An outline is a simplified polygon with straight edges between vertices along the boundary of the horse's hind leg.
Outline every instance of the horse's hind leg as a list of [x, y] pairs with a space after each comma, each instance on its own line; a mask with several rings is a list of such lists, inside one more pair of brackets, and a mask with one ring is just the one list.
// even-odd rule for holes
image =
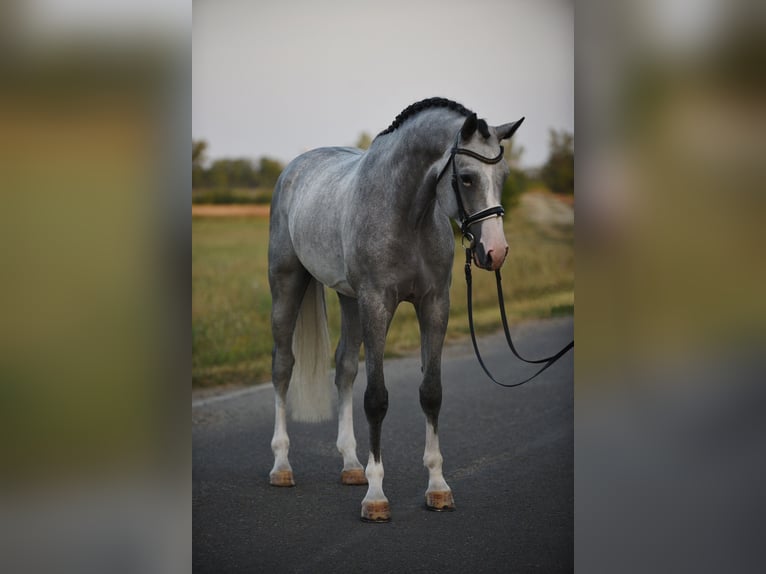
[[270, 484], [277, 486], [293, 486], [294, 482], [292, 469], [288, 460], [289, 442], [286, 426], [286, 398], [294, 362], [292, 347], [293, 334], [302, 300], [310, 280], [310, 276], [293, 255], [292, 261], [276, 263], [270, 262], [269, 278], [272, 295], [272, 331], [274, 342], [272, 357], [272, 379], [275, 391], [275, 418], [274, 433], [271, 444], [275, 459], [270, 475]]
[[358, 371], [359, 353], [362, 338], [358, 307], [356, 300], [338, 293], [341, 309], [341, 334], [335, 356], [336, 364], [335, 383], [337, 387], [339, 400], [339, 411], [337, 447], [343, 458], [342, 483], [348, 485], [367, 485], [364, 469], [357, 457], [353, 418], [353, 384]]
[[442, 469], [443, 458], [440, 451], [438, 433], [438, 420], [442, 399], [441, 374], [441, 352], [446, 331], [449, 309], [448, 292], [443, 294], [431, 295], [420, 301], [416, 307], [421, 333], [421, 347], [423, 379], [420, 389], [420, 403], [426, 417], [426, 441], [423, 462], [429, 472], [429, 481], [426, 493], [426, 508], [437, 511], [454, 510], [455, 506], [451, 490], [444, 479]]

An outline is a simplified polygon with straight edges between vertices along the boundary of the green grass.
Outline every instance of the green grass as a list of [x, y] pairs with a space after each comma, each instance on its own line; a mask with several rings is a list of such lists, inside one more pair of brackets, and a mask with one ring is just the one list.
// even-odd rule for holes
[[[259, 218], [194, 218], [192, 222], [192, 381], [194, 386], [210, 386], [227, 383], [250, 384], [269, 380], [272, 343], [269, 318], [271, 302], [267, 276], [268, 220]], [[574, 304], [573, 237], [572, 228], [540, 227], [520, 217], [520, 210], [514, 209], [506, 218], [506, 236], [511, 249], [503, 270], [503, 283], [509, 321], [572, 314]], [[474, 320], [478, 333], [493, 332], [500, 328], [494, 274], [474, 268]], [[419, 334], [413, 306], [404, 302], [398, 309], [388, 335], [386, 350], [388, 357], [409, 353], [419, 348]], [[464, 252], [458, 244], [454, 263], [448, 340], [460, 339], [468, 335], [464, 273]], [[331, 342], [336, 343], [339, 335], [340, 315], [337, 297], [328, 291], [327, 298]]]

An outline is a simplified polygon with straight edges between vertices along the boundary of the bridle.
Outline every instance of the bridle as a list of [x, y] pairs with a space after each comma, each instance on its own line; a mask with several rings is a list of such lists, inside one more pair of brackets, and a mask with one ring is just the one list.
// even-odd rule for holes
[[470, 232], [470, 227], [474, 224], [493, 217], [502, 217], [505, 212], [501, 205], [493, 206], [469, 215], [466, 210], [463, 203], [460, 183], [455, 162], [455, 156], [459, 154], [468, 156], [487, 164], [495, 164], [501, 161], [504, 155], [504, 149], [501, 144], [497, 157], [487, 157], [466, 148], [459, 147], [460, 131], [458, 131], [448, 160], [438, 174], [436, 182], [437, 184], [450, 164], [452, 168], [452, 174], [451, 183], [455, 196], [458, 209], [458, 217], [461, 223], [461, 230], [464, 240], [468, 241], [469, 245], [473, 247], [474, 237]]
[[501, 280], [500, 270], [495, 270], [498, 299], [502, 323], [508, 345], [515, 356], [522, 361], [532, 364], [542, 364], [541, 368], [531, 376], [519, 382], [513, 383], [503, 383], [494, 378], [486, 366], [479, 351], [473, 321], [472, 298], [472, 278], [471, 274], [472, 254], [475, 238], [470, 232], [470, 226], [481, 221], [494, 217], [502, 217], [505, 212], [501, 205], [493, 206], [469, 215], [463, 204], [460, 184], [455, 163], [455, 156], [459, 154], [466, 155], [487, 164], [496, 164], [502, 160], [504, 152], [502, 144], [498, 155], [494, 157], [486, 157], [466, 148], [459, 147], [460, 131], [458, 131], [448, 160], [437, 176], [437, 185], [450, 163], [452, 167], [452, 187], [454, 191], [458, 208], [458, 216], [461, 223], [461, 231], [466, 252], [465, 274], [467, 287], [467, 307], [470, 332], [476, 356], [482, 368], [489, 378], [497, 385], [508, 388], [520, 386], [532, 380], [548, 368], [575, 346], [573, 340], [555, 354], [548, 357], [536, 360], [525, 359], [517, 351], [512, 341], [506, 315]]

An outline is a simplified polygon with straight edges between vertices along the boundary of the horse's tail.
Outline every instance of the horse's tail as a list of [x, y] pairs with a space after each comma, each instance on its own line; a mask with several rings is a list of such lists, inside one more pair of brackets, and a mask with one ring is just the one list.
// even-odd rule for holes
[[317, 422], [330, 419], [333, 412], [333, 397], [334, 385], [330, 376], [330, 348], [324, 290], [323, 284], [312, 278], [304, 296], [299, 313], [293, 337], [293, 352], [295, 360], [288, 391], [288, 402], [293, 420], [307, 422]]

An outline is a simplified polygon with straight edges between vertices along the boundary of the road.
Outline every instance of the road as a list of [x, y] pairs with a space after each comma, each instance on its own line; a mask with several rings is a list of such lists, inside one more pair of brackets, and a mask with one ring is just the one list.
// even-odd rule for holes
[[[385, 371], [390, 405], [383, 427], [384, 488], [391, 505], [392, 521], [386, 524], [366, 524], [359, 519], [360, 503], [366, 488], [340, 485], [341, 459], [335, 448], [336, 421], [312, 424], [288, 422], [295, 488], [269, 487], [268, 475], [272, 462], [270, 444], [273, 422], [273, 394], [269, 385], [193, 402], [193, 565], [196, 573], [257, 572], [547, 572], [572, 572], [573, 565], [573, 353], [569, 353], [530, 384], [511, 390], [494, 386], [481, 371], [468, 342], [447, 346], [443, 355], [444, 399], [439, 425], [445, 477], [453, 490], [457, 511], [437, 514], [423, 508], [428, 471], [422, 466], [425, 426], [418, 400], [420, 356], [386, 360]], [[553, 354], [573, 337], [573, 318], [526, 323], [513, 329], [517, 349], [532, 358]], [[500, 334], [482, 338], [480, 345], [487, 364], [503, 380], [518, 380], [533, 370], [514, 359]], [[362, 367], [355, 386], [355, 424], [360, 460], [367, 461], [367, 429], [362, 406], [365, 379]]]

